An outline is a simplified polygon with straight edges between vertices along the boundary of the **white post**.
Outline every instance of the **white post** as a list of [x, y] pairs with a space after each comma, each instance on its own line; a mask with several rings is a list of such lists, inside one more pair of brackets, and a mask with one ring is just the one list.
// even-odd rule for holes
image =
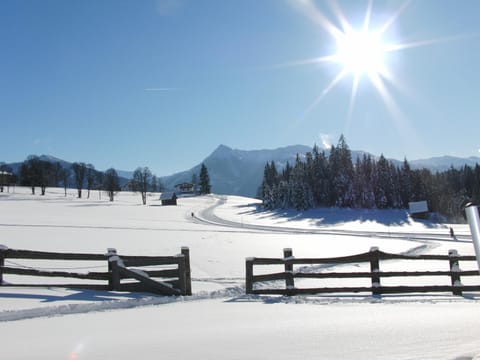
[[465, 209], [467, 218], [469, 224], [476, 255], [478, 267], [480, 272], [480, 220], [479, 216], [478, 207], [470, 203]]

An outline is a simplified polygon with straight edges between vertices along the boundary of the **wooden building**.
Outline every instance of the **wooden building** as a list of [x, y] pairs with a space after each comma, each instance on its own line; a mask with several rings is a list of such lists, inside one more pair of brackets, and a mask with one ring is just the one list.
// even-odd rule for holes
[[175, 190], [181, 194], [194, 194], [195, 192], [195, 185], [191, 183], [183, 183], [175, 185]]
[[177, 197], [175, 192], [162, 192], [160, 198], [163, 206], [172, 205], [177, 205]]

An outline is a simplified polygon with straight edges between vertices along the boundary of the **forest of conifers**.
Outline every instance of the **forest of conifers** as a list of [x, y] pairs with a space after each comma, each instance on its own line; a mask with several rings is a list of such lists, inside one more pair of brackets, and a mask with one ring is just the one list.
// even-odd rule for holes
[[430, 211], [445, 216], [450, 220], [461, 221], [464, 217], [464, 205], [470, 202], [480, 203], [480, 166], [470, 167], [466, 165], [460, 169], [451, 168], [446, 171], [433, 173], [427, 169], [411, 169], [408, 160], [404, 160], [401, 166], [397, 166], [382, 155], [377, 160], [367, 153], [353, 161], [351, 152], [342, 134], [337, 145], [331, 147], [328, 156], [315, 145], [312, 151], [302, 156], [298, 155], [294, 164], [287, 164], [281, 170], [277, 169], [274, 162], [265, 164], [264, 177], [258, 193], [266, 209], [292, 208], [303, 210], [315, 207], [339, 207], [376, 209], [401, 208], [408, 208], [409, 202], [427, 200]]

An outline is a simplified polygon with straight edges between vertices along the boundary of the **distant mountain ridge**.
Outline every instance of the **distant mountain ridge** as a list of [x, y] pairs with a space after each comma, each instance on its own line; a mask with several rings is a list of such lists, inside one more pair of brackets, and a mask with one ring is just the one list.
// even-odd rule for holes
[[[201, 164], [204, 163], [207, 167], [209, 174], [213, 192], [219, 194], [240, 195], [254, 197], [262, 180], [265, 163], [273, 161], [279, 169], [283, 168], [288, 161], [293, 166], [298, 153], [302, 158], [307, 152], [312, 151], [312, 147], [301, 145], [293, 145], [274, 149], [252, 150], [242, 150], [234, 149], [222, 144], [217, 147], [211, 154], [200, 163], [188, 170], [159, 178], [166, 190], [172, 190], [176, 184], [184, 182], [191, 182], [193, 174], [199, 175]], [[416, 160], [408, 160], [412, 169], [426, 168], [434, 172], [447, 170], [452, 167], [459, 168], [465, 165], [472, 166], [480, 162], [480, 157], [463, 158], [450, 156], [442, 156]], [[65, 161], [49, 155], [41, 155], [40, 159], [55, 162], [59, 162], [65, 167], [70, 167], [71, 163]], [[133, 171], [124, 171], [116, 169], [124, 184], [133, 175]], [[353, 161], [367, 153], [362, 151], [352, 151], [352, 157]], [[18, 173], [21, 162], [6, 164]], [[393, 159], [388, 159], [400, 167], [402, 161]], [[373, 158], [378, 159], [378, 157], [370, 154]], [[327, 156], [330, 150], [325, 150]]]
[[[234, 149], [222, 144], [215, 149], [203, 162], [207, 166], [211, 182], [213, 193], [239, 195], [252, 197], [256, 195], [257, 190], [262, 180], [265, 163], [273, 161], [279, 169], [283, 168], [288, 161], [293, 166], [298, 153], [302, 158], [307, 152], [312, 151], [312, 147], [301, 145], [294, 145], [271, 150], [242, 150]], [[463, 158], [448, 156], [409, 161], [411, 169], [427, 168], [433, 171], [444, 171], [452, 167], [459, 168], [465, 165], [473, 166], [480, 161], [480, 157]], [[173, 189], [175, 185], [184, 182], [190, 182], [193, 174], [199, 174], [201, 163], [191, 169], [161, 178], [162, 182], [167, 189]], [[352, 151], [352, 158], [355, 163], [357, 158], [369, 153], [362, 151]], [[388, 159], [400, 167], [403, 161], [392, 159]], [[377, 159], [380, 157], [370, 154], [373, 158]], [[326, 154], [329, 155], [329, 150], [325, 150]]]
[[474, 157], [462, 158], [450, 156], [444, 156], [440, 157], [432, 157], [432, 158], [409, 161], [410, 166], [414, 169], [428, 168], [430, 170], [434, 172], [437, 171], [443, 171], [447, 170], [453, 166], [455, 168], [459, 168], [465, 165], [472, 167], [474, 167], [477, 163], [480, 164], [480, 157]]
[[[203, 162], [207, 167], [212, 187], [212, 191], [218, 194], [225, 194], [249, 196], [252, 197], [256, 195], [256, 191], [262, 180], [264, 167], [266, 162], [273, 161], [279, 165], [285, 165], [287, 161], [293, 163], [297, 154], [304, 154], [309, 151], [312, 151], [310, 147], [302, 145], [295, 145], [272, 150], [252, 150], [248, 151], [233, 149], [225, 145], [219, 145]], [[168, 189], [173, 189], [175, 185], [184, 182], [191, 182], [193, 174], [199, 175], [201, 163], [191, 169], [161, 178], [163, 185]]]

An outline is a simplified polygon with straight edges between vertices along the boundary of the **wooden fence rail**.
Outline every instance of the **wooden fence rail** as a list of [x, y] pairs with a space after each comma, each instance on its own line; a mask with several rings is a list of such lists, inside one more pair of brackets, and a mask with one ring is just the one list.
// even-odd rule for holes
[[[0, 244], [0, 285], [38, 287], [49, 287], [53, 286], [60, 287], [117, 291], [150, 292], [165, 295], [191, 295], [192, 291], [191, 284], [190, 257], [188, 247], [182, 247], [180, 255], [170, 256], [119, 256], [115, 249], [108, 249], [106, 254], [70, 253], [44, 252], [39, 251], [10, 249]], [[54, 271], [37, 269], [33, 267], [29, 267], [9, 261], [8, 259], [44, 260], [63, 261], [101, 261], [107, 263], [108, 271], [104, 272], [89, 272], [85, 273], [65, 271]], [[4, 274], [20, 275], [40, 277], [49, 277], [71, 278], [87, 280], [107, 281], [107, 284], [80, 283], [72, 284], [13, 284], [4, 282]], [[169, 266], [173, 268], [153, 269], [132, 269], [136, 267], [161, 266]], [[6, 261], [11, 263], [6, 266]]]
[[[462, 295], [462, 291], [480, 291], [480, 285], [462, 285], [461, 278], [465, 276], [480, 276], [479, 270], [462, 271], [459, 266], [459, 261], [476, 261], [475, 256], [460, 256], [456, 250], [450, 250], [448, 255], [407, 255], [384, 253], [374, 246], [369, 252], [350, 256], [329, 258], [295, 258], [291, 249], [284, 249], [284, 258], [246, 258], [246, 294], [269, 294], [288, 295], [334, 293], [347, 293], [370, 292], [374, 295], [400, 293], [451, 292], [455, 295]], [[420, 260], [429, 261], [433, 260], [448, 261], [448, 270], [428, 271], [381, 271], [379, 262], [388, 260]], [[348, 286], [308, 288], [296, 288], [295, 279], [307, 279], [343, 279], [370, 278], [370, 286]], [[418, 277], [420, 276], [446, 276], [451, 278], [451, 285], [407, 285], [385, 286], [381, 284], [381, 278], [408, 277]], [[294, 270], [293, 265], [324, 265], [329, 264], [336, 265], [359, 264], [362, 263], [369, 264], [370, 271], [344, 272], [311, 272], [305, 272], [301, 269]], [[285, 271], [274, 273], [254, 275], [254, 265], [258, 266], [275, 265], [283, 265]], [[284, 281], [284, 288], [268, 288], [268, 283], [274, 281]], [[254, 286], [259, 283], [263, 283], [262, 286]]]

